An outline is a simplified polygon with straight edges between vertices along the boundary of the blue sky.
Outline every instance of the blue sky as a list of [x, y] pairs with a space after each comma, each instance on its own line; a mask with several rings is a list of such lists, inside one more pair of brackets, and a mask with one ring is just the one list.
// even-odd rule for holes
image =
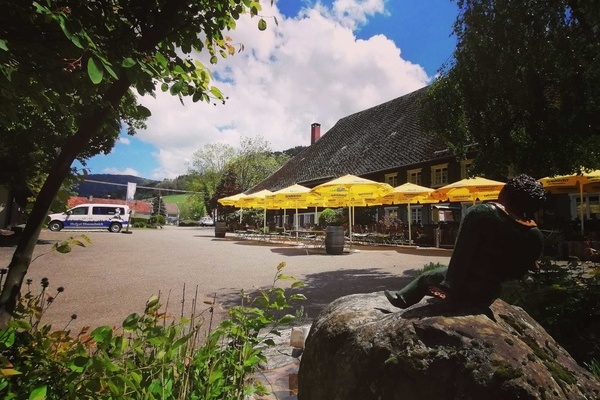
[[[97, 156], [88, 161], [87, 170], [94, 174], [105, 173], [133, 175], [159, 180], [185, 174], [193, 162], [194, 154], [210, 143], [224, 143], [237, 147], [241, 138], [260, 136], [269, 142], [273, 150], [283, 150], [296, 146], [310, 144], [310, 123], [320, 122], [322, 135], [341, 118], [413, 91], [430, 83], [441, 66], [450, 59], [456, 42], [450, 31], [457, 14], [456, 4], [449, 0], [332, 0], [324, 1], [278, 0], [273, 7], [263, 1], [262, 16], [267, 20], [268, 28], [265, 32], [258, 32], [255, 19], [245, 18], [239, 21], [237, 29], [230, 34], [235, 42], [244, 43], [245, 50], [211, 68], [222, 81], [215, 84], [230, 98], [224, 106], [186, 102], [184, 107], [177, 99], [159, 92], [156, 98], [140, 98], [140, 102], [149, 108], [153, 114], [147, 122], [148, 128], [133, 136], [123, 135], [110, 154]], [[205, 55], [201, 54], [196, 58], [205, 62]], [[280, 24], [274, 25], [272, 17], [276, 17]]]

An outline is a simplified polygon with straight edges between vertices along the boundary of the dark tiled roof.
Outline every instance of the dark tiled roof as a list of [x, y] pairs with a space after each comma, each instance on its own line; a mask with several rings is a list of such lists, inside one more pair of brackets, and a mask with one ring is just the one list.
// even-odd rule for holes
[[274, 191], [296, 183], [310, 187], [346, 174], [363, 176], [388, 170], [392, 171], [438, 158], [446, 147], [441, 141], [423, 133], [418, 123], [417, 107], [419, 99], [425, 94], [426, 87], [414, 92], [341, 119], [315, 143], [296, 156], [281, 168], [252, 189], [248, 193], [266, 189]]

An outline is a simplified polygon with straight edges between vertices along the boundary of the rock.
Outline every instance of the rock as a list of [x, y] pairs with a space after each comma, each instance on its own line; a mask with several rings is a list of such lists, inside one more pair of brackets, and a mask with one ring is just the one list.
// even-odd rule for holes
[[453, 310], [448, 303], [429, 298], [405, 310], [392, 307], [381, 292], [346, 296], [336, 300], [326, 307], [314, 322], [307, 339], [299, 370], [299, 400], [387, 399], [422, 400], [570, 399], [600, 400], [600, 383], [588, 371], [581, 367], [547, 334], [543, 328], [522, 309], [498, 300], [484, 312]]

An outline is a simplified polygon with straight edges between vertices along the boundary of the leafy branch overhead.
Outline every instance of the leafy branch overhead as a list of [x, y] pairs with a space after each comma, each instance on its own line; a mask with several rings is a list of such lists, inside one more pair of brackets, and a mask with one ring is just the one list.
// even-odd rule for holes
[[422, 118], [425, 128], [445, 140], [451, 150], [463, 159], [471, 150], [476, 149], [475, 172], [496, 176], [506, 176], [521, 172], [538, 177], [575, 172], [582, 167], [595, 169], [600, 167], [600, 32], [600, 1], [550, 1], [458, 0], [459, 15], [454, 26], [457, 44], [453, 60], [442, 69], [440, 76], [429, 89], [424, 104]]
[[[147, 0], [79, 1], [39, 0], [35, 2], [4, 0], [0, 4], [0, 130], [9, 134], [0, 135], [0, 170], [4, 181], [24, 182], [33, 173], [42, 181], [24, 231], [9, 267], [9, 271], [0, 295], [0, 327], [6, 326], [31, 259], [31, 255], [50, 206], [64, 181], [72, 173], [71, 166], [76, 159], [84, 163], [92, 155], [110, 152], [122, 128], [131, 134], [142, 128], [151, 111], [137, 103], [137, 95], [155, 95], [157, 88], [178, 97], [182, 103], [185, 96], [195, 102], [224, 101], [225, 97], [212, 83], [210, 68], [199, 60], [198, 55], [204, 53], [211, 64], [242, 49], [242, 45], [234, 45], [227, 33], [235, 28], [241, 14], [256, 16], [258, 29], [266, 29], [266, 19], [257, 16], [262, 9], [260, 1], [242, 0]], [[23, 144], [32, 151], [28, 160], [36, 161], [34, 169], [14, 156], [22, 153]], [[33, 132], [32, 138], [23, 132]]]

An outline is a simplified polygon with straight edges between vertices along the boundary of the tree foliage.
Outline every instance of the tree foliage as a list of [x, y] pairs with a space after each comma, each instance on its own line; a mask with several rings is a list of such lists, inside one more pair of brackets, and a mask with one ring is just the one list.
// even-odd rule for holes
[[424, 127], [444, 139], [457, 156], [464, 157], [469, 150], [476, 149], [475, 172], [504, 177], [516, 172], [524, 172], [538, 177], [560, 173], [571, 173], [583, 167], [600, 168], [600, 10], [600, 3], [564, 0], [551, 1], [539, 0], [458, 0], [459, 15], [454, 26], [454, 32], [458, 40], [453, 62], [446, 65], [439, 77], [428, 91], [423, 103], [422, 116]]
[[152, 215], [161, 215], [165, 218], [167, 214], [166, 211], [166, 206], [161, 194], [159, 192], [152, 200]]
[[[65, 136], [58, 150], [52, 153], [46, 179], [38, 194], [26, 226], [9, 267], [9, 271], [0, 295], [0, 327], [5, 326], [14, 307], [44, 220], [55, 195], [70, 172], [73, 161], [92, 148], [104, 144], [111, 148], [118, 131], [123, 124], [131, 135], [151, 112], [136, 103], [136, 95], [153, 95], [157, 89], [179, 97], [181, 101], [186, 97], [194, 101], [223, 101], [224, 97], [218, 88], [211, 85], [210, 70], [196, 58], [198, 53], [207, 53], [210, 63], [216, 63], [218, 58], [233, 55], [237, 50], [225, 32], [235, 28], [237, 19], [244, 12], [256, 17], [261, 8], [259, 1], [245, 0], [193, 0], [97, 1], [41, 0], [37, 2], [7, 0], [0, 3], [0, 119], [4, 132], [15, 132], [18, 127], [9, 131], [3, 127], [20, 122], [20, 106], [25, 104], [31, 107], [33, 114], [49, 119], [51, 113], [65, 117], [64, 122], [52, 131]], [[266, 22], [258, 17], [258, 29], [265, 30]]]
[[[218, 206], [217, 199], [223, 197], [239, 193], [248, 190], [263, 180], [287, 162], [291, 157], [285, 153], [271, 151], [269, 142], [260, 136], [252, 138], [242, 138], [240, 150], [229, 145], [220, 143], [209, 143], [194, 153], [190, 171], [197, 181], [192, 184], [190, 190], [203, 192], [206, 209], [210, 213]], [[230, 180], [235, 178], [235, 182]]]

